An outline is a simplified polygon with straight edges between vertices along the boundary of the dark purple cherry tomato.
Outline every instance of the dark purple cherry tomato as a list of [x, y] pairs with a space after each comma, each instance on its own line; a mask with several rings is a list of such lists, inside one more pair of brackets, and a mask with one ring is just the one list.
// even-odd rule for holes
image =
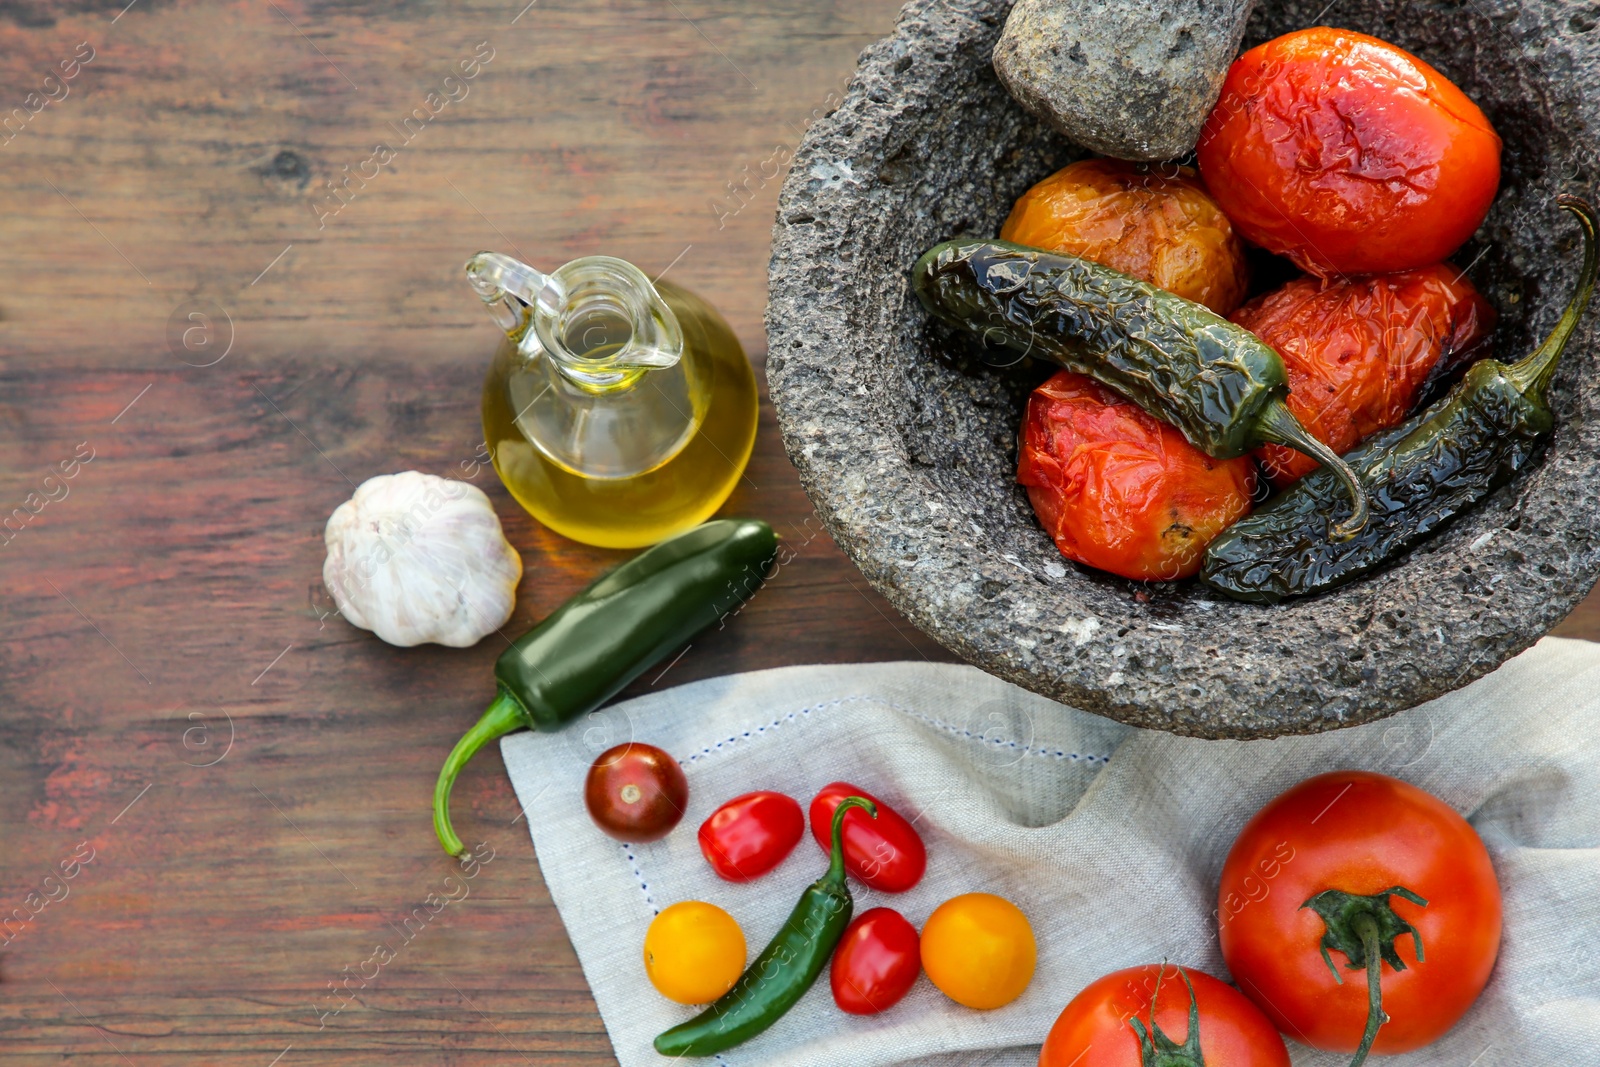
[[609, 836], [630, 843], [645, 843], [663, 838], [681, 819], [688, 802], [688, 784], [680, 765], [662, 749], [636, 742], [627, 742], [604, 751], [591, 766], [585, 783], [585, 804], [596, 825]]
[[876, 1014], [891, 1007], [906, 995], [915, 983], [920, 971], [919, 937], [915, 928], [893, 908], [872, 908], [855, 919], [844, 932], [833, 956], [830, 979], [835, 1002], [844, 1012], [860, 1015]]
[[809, 815], [812, 835], [824, 852], [830, 851], [832, 818], [835, 810], [846, 797], [859, 796], [872, 801], [877, 807], [877, 818], [873, 819], [859, 809], [848, 811], [843, 818], [843, 843], [847, 872], [865, 885], [884, 892], [904, 892], [920, 881], [926, 866], [925, 846], [913, 827], [893, 809], [864, 790], [845, 782], [835, 782], [823, 788], [811, 802]]
[[798, 802], [783, 794], [769, 791], [757, 791], [739, 796], [720, 806], [701, 826], [698, 833], [699, 846], [710, 866], [723, 879], [734, 882], [749, 881], [773, 869], [791, 852], [804, 834], [805, 819]]

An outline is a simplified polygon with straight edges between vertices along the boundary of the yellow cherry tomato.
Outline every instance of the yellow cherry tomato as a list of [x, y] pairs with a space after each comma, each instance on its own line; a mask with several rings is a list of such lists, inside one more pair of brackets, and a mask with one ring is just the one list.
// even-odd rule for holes
[[664, 996], [683, 1005], [708, 1004], [733, 987], [745, 968], [747, 948], [742, 929], [726, 911], [710, 903], [684, 900], [661, 911], [649, 926], [643, 945], [644, 966], [651, 983]]
[[933, 912], [922, 929], [920, 948], [922, 966], [932, 983], [951, 999], [967, 1007], [986, 1010], [1000, 1007], [1018, 998], [1030, 982], [1036, 965], [1037, 945], [1027, 916], [1011, 902], [989, 893], [969, 893], [946, 901]]

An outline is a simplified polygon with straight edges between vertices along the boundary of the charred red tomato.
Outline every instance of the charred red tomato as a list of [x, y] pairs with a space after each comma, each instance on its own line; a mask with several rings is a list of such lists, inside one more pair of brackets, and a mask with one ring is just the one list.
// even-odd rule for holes
[[1219, 893], [1220, 948], [1234, 979], [1281, 1030], [1318, 1049], [1365, 1056], [1410, 1052], [1440, 1038], [1467, 1010], [1485, 987], [1497, 956], [1502, 926], [1502, 896], [1488, 851], [1469, 823], [1444, 802], [1402, 781], [1367, 771], [1338, 771], [1308, 779], [1269, 802], [1245, 825], [1223, 865]]
[[1218, 104], [1204, 126], [1197, 150], [1199, 168], [1209, 190], [1244, 238], [1292, 260], [1309, 272], [1325, 276], [1403, 270], [1444, 260], [1475, 232], [1499, 187], [1501, 141], [1480, 109], [1452, 83], [1416, 57], [1384, 41], [1347, 30], [1316, 27], [1291, 33], [1247, 51], [1229, 68]]
[[809, 814], [812, 836], [826, 853], [831, 847], [831, 828], [834, 811], [845, 798], [855, 795], [872, 801], [879, 811], [875, 820], [859, 809], [848, 811], [843, 818], [842, 835], [847, 872], [868, 887], [887, 892], [904, 892], [919, 882], [926, 867], [925, 845], [915, 830], [899, 813], [866, 791], [846, 782], [835, 782], [823, 788], [810, 804]]
[[[1287, 405], [1310, 431], [1342, 455], [1367, 436], [1401, 423], [1434, 385], [1482, 355], [1497, 318], [1492, 307], [1459, 271], [1445, 263], [1365, 279], [1321, 281], [1304, 276], [1250, 302], [1234, 314], [1231, 320], [1251, 331], [1279, 352], [1287, 368], [1291, 390]], [[1293, 449], [1267, 444], [1257, 453], [1275, 487], [1282, 489], [1316, 467], [1316, 461]]]
[[698, 833], [699, 846], [708, 863], [720, 877], [733, 882], [748, 881], [773, 869], [791, 852], [804, 834], [805, 818], [798, 802], [783, 794], [769, 791], [757, 791], [737, 797], [720, 806], [701, 826]]
[[688, 802], [688, 785], [685, 775], [676, 760], [659, 748], [636, 742], [626, 742], [603, 752], [591, 766], [585, 785], [585, 804], [596, 825], [609, 836], [629, 843], [644, 843], [662, 838], [681, 820]]
[[855, 919], [846, 930], [835, 950], [831, 966], [830, 981], [835, 1002], [844, 1012], [860, 1015], [874, 1014], [886, 1010], [902, 999], [915, 983], [920, 971], [919, 936], [912, 924], [894, 910], [880, 907], [869, 910]]
[[1026, 488], [1037, 517], [1064, 557], [1135, 580], [1174, 580], [1191, 576], [1199, 570], [1205, 548], [1218, 533], [1250, 510], [1255, 480], [1254, 465], [1247, 456], [1223, 461], [1205, 455], [1186, 441], [1180, 432], [1087, 377], [1062, 370], [1033, 391], [1024, 416], [1017, 480]]

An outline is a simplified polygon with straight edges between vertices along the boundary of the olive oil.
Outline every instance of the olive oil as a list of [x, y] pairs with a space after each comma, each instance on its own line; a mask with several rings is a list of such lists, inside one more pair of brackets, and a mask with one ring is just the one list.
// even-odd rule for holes
[[[562, 291], [566, 305], [545, 336], [548, 343], [530, 356], [526, 324], [503, 340], [485, 379], [482, 408], [485, 437], [497, 474], [517, 501], [539, 522], [574, 541], [621, 549], [649, 545], [705, 521], [716, 512], [740, 480], [753, 448], [759, 401], [753, 372], [739, 342], [719, 313], [693, 293], [662, 280], [653, 286], [681, 334], [681, 355], [673, 365], [629, 366], [627, 352], [650, 325], [640, 319], [638, 305], [586, 297], [580, 284]], [[623, 368], [612, 374], [569, 374], [572, 368]], [[551, 348], [575, 355], [566, 362], [551, 357]]]

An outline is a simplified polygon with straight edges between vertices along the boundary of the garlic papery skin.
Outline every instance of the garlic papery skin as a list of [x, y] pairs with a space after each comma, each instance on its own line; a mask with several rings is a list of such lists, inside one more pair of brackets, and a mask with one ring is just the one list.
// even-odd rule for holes
[[329, 518], [325, 530], [327, 556], [323, 569], [324, 582], [345, 618], [353, 625], [370, 631], [389, 644], [406, 647], [430, 642], [453, 647], [469, 647], [504, 624], [511, 615], [522, 570], [520, 555], [506, 540], [489, 498], [474, 485], [414, 471], [368, 478]]

